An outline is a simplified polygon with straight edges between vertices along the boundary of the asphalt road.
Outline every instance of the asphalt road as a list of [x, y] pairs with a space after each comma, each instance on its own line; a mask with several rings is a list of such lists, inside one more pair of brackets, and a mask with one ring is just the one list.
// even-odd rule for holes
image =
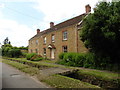
[[47, 86], [37, 80], [33, 78], [28, 75], [27, 75], [24, 73], [8, 65], [1, 62], [0, 63], [0, 68], [2, 64], [2, 77], [0, 75], [0, 80], [1, 82], [1, 77], [2, 79], [2, 88], [49, 88]]

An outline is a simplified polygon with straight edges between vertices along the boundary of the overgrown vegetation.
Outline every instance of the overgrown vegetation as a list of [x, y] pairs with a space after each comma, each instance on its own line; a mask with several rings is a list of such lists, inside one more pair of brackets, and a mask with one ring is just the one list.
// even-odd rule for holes
[[28, 61], [29, 60], [34, 61], [39, 61], [43, 60], [42, 56], [40, 55], [35, 54], [37, 53], [29, 53], [31, 54], [27, 53], [28, 47], [23, 47], [25, 46], [19, 47], [14, 47], [12, 46], [10, 40], [9, 42], [8, 36], [4, 41], [4, 45], [2, 45], [2, 56], [14, 58], [17, 58], [22, 57], [20, 58], [26, 57]]
[[84, 42], [85, 46], [89, 49], [91, 53], [94, 53], [95, 57], [94, 62], [97, 68], [98, 67], [103, 67], [103, 69], [106, 65], [110, 67], [114, 64], [118, 65], [119, 62], [120, 64], [120, 1], [118, 2], [113, 2], [109, 3], [105, 2], [100, 2], [96, 7], [94, 13], [88, 15], [83, 21], [83, 26], [81, 30], [80, 36], [82, 41]]
[[6, 44], [2, 46], [2, 56], [13, 57], [20, 57], [22, 54], [22, 52], [20, 51], [21, 50], [15, 47], [11, 47], [13, 46], [9, 44]]
[[[47, 76], [41, 73], [37, 73], [41, 71], [38, 71], [38, 69], [46, 69], [46, 67], [49, 68], [54, 67], [58, 67], [60, 66], [58, 65], [54, 65], [43, 63], [42, 62], [44, 61], [37, 62], [29, 61], [24, 58], [5, 58], [10, 60], [3, 60], [3, 62], [7, 63], [27, 73], [30, 73], [32, 75], [37, 75], [37, 77], [40, 81], [45, 82], [50, 85], [54, 87], [61, 88], [100, 88], [97, 86], [91, 85], [91, 84], [85, 83], [81, 81], [74, 79], [64, 76], [58, 75]], [[90, 81], [89, 83], [91, 83], [92, 80], [92, 83], [99, 82], [99, 78], [100, 80], [100, 82], [104, 84], [99, 84], [102, 85], [105, 87], [107, 87], [103, 85], [107, 84], [108, 85], [114, 86], [120, 82], [117, 82], [118, 79], [119, 81], [119, 74], [116, 73], [106, 72], [98, 70], [81, 69], [76, 67], [73, 68], [79, 69], [78, 70], [78, 74], [77, 72], [78, 76], [80, 74], [79, 78], [82, 78], [85, 82], [87, 81], [85, 80]], [[117, 83], [115, 84], [111, 85], [113, 84], [110, 83]], [[61, 68], [66, 68], [64, 67], [59, 67]], [[96, 80], [95, 82], [93, 81]], [[77, 79], [77, 76], [76, 77]]]
[[26, 54], [26, 56], [27, 60], [36, 61], [40, 61], [44, 59], [41, 55], [37, 55], [36, 53], [30, 53]]
[[[104, 62], [109, 58], [99, 58], [95, 56], [95, 54], [88, 52], [90, 53], [62, 53], [59, 55], [59, 59], [61, 59], [56, 63], [69, 66], [80, 67], [90, 68], [101, 69], [106, 69], [107, 70], [114, 71], [118, 72], [119, 71], [118, 67], [119, 69], [118, 65], [114, 64], [107, 64], [107, 62]], [[96, 63], [96, 59], [101, 59], [102, 62], [102, 60], [105, 61], [99, 64], [97, 61]]]

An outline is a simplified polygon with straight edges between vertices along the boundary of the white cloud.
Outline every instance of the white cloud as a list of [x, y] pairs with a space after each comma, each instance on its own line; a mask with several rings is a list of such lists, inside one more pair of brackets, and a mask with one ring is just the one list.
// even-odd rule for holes
[[44, 23], [50, 24], [48, 23], [52, 21], [55, 22], [60, 22], [60, 21], [68, 19], [74, 17], [83, 13], [85, 13], [85, 5], [90, 4], [92, 8], [93, 9], [96, 4], [98, 1], [99, 0], [83, 0], [85, 1], [81, 0], [38, 0], [37, 3], [37, 5], [33, 7], [36, 9], [41, 12], [43, 12], [45, 16], [43, 20], [43, 24]]
[[0, 8], [4, 8], [5, 6], [5, 4], [1, 3], [0, 4]]
[[3, 43], [3, 41], [7, 36], [11, 42], [12, 45], [15, 46], [27, 46], [28, 45], [28, 41], [34, 34], [35, 36], [35, 32], [31, 30], [28, 26], [19, 24], [19, 23], [13, 20], [0, 19], [0, 35], [1, 39], [0, 37], [0, 42]]

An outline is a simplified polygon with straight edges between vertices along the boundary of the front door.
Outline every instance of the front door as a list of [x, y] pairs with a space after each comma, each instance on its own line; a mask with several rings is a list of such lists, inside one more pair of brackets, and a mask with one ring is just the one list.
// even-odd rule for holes
[[55, 49], [51, 49], [51, 59], [54, 59], [55, 57]]

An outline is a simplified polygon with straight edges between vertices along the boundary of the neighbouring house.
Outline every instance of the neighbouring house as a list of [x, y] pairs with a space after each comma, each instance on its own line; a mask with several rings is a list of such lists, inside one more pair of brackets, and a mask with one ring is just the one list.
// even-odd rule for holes
[[54, 25], [54, 22], [50, 22], [50, 28], [47, 29], [43, 31], [40, 31], [40, 29], [37, 29], [37, 34], [30, 39], [29, 42], [28, 52], [31, 53], [36, 53], [44, 57], [46, 57], [50, 59], [58, 59], [59, 54], [63, 52], [75, 52], [79, 53], [82, 52], [84, 53], [88, 51], [85, 47], [83, 43], [80, 39], [79, 34], [81, 25], [83, 18], [91, 12], [91, 8], [90, 5], [86, 5], [85, 7], [86, 13], [84, 13], [78, 16], [73, 18], [60, 23], [56, 25]]

